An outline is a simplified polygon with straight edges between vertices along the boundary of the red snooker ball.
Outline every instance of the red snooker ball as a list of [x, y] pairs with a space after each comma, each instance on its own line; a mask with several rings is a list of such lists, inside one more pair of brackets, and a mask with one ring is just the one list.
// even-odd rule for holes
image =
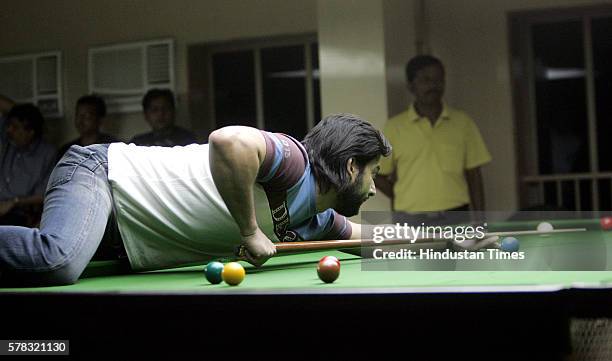
[[323, 282], [327, 283], [331, 283], [335, 281], [339, 277], [340, 271], [340, 264], [338, 260], [333, 257], [323, 257], [319, 262], [317, 268], [317, 272], [318, 276]]
[[601, 218], [600, 222], [601, 224], [601, 228], [604, 230], [612, 230], [612, 217], [609, 216]]

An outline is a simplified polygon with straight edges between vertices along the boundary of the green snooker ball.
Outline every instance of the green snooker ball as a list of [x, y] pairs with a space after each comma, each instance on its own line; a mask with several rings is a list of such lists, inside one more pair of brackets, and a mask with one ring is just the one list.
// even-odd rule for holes
[[222, 282], [223, 278], [222, 279], [222, 274], [224, 267], [225, 266], [221, 263], [216, 261], [214, 261], [207, 264], [204, 271], [206, 279], [212, 284], [218, 284]]

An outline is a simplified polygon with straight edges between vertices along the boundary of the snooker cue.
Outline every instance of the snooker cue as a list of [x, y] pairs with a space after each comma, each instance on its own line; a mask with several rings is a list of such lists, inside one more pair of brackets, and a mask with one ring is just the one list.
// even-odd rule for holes
[[[376, 243], [371, 240], [334, 240], [275, 243], [277, 255], [297, 253], [303, 253], [324, 250], [334, 250], [378, 246], [382, 247], [396, 245], [408, 245], [439, 249], [447, 246], [449, 240], [428, 238], [418, 238], [413, 242], [407, 239], [386, 240], [380, 243]], [[81, 278], [133, 273], [126, 260], [120, 261], [97, 261], [92, 263], [95, 267], [88, 266]], [[493, 237], [501, 237], [517, 235], [530, 235], [539, 234], [544, 235], [558, 233], [579, 232], [587, 230], [584, 228], [575, 228], [573, 229], [559, 229], [545, 232], [543, 231], [522, 231], [496, 232], [486, 233], [481, 239], [485, 239]], [[244, 260], [244, 246], [239, 246], [236, 251], [236, 255], [240, 260]]]
[[[416, 240], [404, 239], [390, 239], [377, 243], [370, 239], [358, 240], [333, 240], [307, 241], [275, 243], [277, 254], [285, 254], [305, 252], [325, 250], [332, 250], [365, 247], [381, 247], [397, 245], [411, 245], [425, 247], [437, 248], [453, 239], [435, 238], [417, 238]], [[586, 230], [586, 228], [570, 228], [568, 229], [560, 229], [548, 231], [519, 231], [493, 232], [485, 233], [483, 237], [477, 238], [479, 240], [495, 237], [504, 237], [518, 235], [544, 235], [558, 233], [581, 232]], [[237, 250], [236, 256], [242, 257], [245, 251], [242, 245]]]
[[390, 239], [380, 243], [376, 243], [371, 240], [334, 240], [312, 241], [275, 243], [277, 254], [282, 254], [324, 250], [331, 250], [364, 247], [373, 247], [377, 246], [382, 247], [396, 245], [406, 245], [433, 246], [442, 244], [446, 245], [447, 241], [443, 240], [424, 242], [411, 242], [410, 240], [402, 239]]

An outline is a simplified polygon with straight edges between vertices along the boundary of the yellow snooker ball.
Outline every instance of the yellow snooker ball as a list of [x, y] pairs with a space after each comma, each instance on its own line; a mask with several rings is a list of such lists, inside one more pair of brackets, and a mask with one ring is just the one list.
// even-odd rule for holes
[[222, 277], [225, 282], [231, 286], [235, 286], [239, 284], [244, 280], [245, 276], [245, 271], [241, 264], [234, 262], [230, 262], [225, 265], [222, 272]]

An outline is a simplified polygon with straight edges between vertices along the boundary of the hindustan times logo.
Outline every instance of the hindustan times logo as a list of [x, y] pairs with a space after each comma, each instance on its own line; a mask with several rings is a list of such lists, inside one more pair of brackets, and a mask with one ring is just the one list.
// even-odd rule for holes
[[394, 225], [388, 225], [374, 226], [372, 230], [373, 232], [372, 241], [375, 243], [381, 243], [386, 240], [397, 239], [402, 239], [411, 240], [412, 244], [418, 239], [438, 239], [453, 240], [458, 243], [468, 240], [481, 239], [486, 236], [486, 223], [481, 226], [427, 226], [423, 223], [418, 226], [410, 226], [406, 223], [402, 224], [398, 223]]
[[471, 252], [467, 250], [459, 251], [453, 251], [449, 249], [441, 250], [426, 249], [412, 250], [403, 249], [395, 251], [385, 251], [379, 248], [375, 248], [372, 255], [374, 259], [403, 260], [524, 260], [525, 256], [524, 252], [507, 252], [496, 249], [486, 249], [481, 252]]

